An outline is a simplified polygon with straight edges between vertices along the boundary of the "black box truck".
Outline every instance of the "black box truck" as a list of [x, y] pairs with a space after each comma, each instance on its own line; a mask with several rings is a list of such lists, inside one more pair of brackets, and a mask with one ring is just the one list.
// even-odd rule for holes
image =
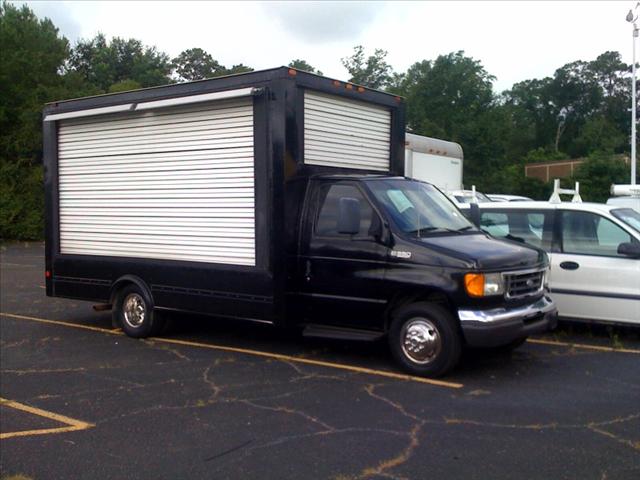
[[439, 376], [454, 367], [464, 346], [502, 346], [519, 344], [531, 333], [547, 330], [554, 323], [555, 307], [545, 290], [548, 261], [543, 251], [491, 238], [474, 227], [435, 186], [403, 177], [405, 140], [404, 105], [400, 97], [284, 67], [258, 72], [47, 104], [43, 117], [46, 206], [46, 294], [52, 296], [88, 300], [112, 306], [114, 320], [131, 337], [145, 337], [159, 332], [165, 310], [186, 311], [302, 328], [306, 335], [358, 339], [388, 337], [393, 355], [408, 372]]

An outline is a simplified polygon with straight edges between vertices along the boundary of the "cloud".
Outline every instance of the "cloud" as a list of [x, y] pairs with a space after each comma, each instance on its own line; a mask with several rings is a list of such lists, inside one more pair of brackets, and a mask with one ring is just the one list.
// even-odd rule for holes
[[16, 5], [20, 5], [26, 3], [31, 10], [41, 19], [49, 18], [59, 30], [60, 35], [65, 36], [72, 44], [80, 37], [82, 29], [80, 22], [76, 19], [71, 10], [66, 2], [46, 2], [32, 1], [30, 2], [11, 2]]
[[328, 1], [326, 2], [267, 2], [261, 5], [263, 11], [279, 23], [281, 27], [297, 39], [307, 43], [326, 42], [337, 42], [358, 37], [375, 19], [385, 6], [385, 2], [338, 2]]

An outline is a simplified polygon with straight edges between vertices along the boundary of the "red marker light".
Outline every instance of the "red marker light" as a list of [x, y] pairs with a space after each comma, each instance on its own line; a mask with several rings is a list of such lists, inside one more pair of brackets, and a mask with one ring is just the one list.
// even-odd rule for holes
[[294, 69], [290, 69], [289, 68], [288, 73], [291, 76], [295, 76], [297, 75], [297, 71]]
[[45, 278], [51, 278], [51, 272], [48, 270], [46, 270], [45, 273]]
[[334, 79], [333, 84], [336, 87], [340, 87], [341, 85], [341, 83], [339, 81], [335, 80]]
[[365, 90], [365, 88], [361, 86], [357, 88], [357, 90], [359, 93], [363, 93]]
[[349, 90], [353, 90], [353, 88], [354, 88], [352, 84], [346, 84], [346, 89]]

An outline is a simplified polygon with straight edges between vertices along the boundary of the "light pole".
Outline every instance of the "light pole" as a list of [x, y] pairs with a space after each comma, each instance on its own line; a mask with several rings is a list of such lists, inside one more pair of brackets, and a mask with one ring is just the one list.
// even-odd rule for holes
[[628, 11], [626, 18], [627, 21], [633, 24], [633, 53], [632, 76], [632, 105], [631, 110], [632, 114], [631, 137], [631, 184], [636, 185], [636, 60], [635, 56], [636, 46], [636, 39], [638, 36], [638, 27], [636, 23], [638, 16], [635, 12], [640, 4], [638, 1], [634, 9]]

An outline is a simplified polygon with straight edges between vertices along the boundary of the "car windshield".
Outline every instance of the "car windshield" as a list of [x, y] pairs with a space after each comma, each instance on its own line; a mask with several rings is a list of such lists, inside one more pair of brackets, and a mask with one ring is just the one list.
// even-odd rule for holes
[[368, 186], [387, 213], [403, 232], [414, 234], [419, 237], [431, 234], [447, 232], [454, 233], [478, 231], [474, 225], [468, 221], [453, 203], [435, 187], [429, 184], [411, 180], [392, 179], [367, 182]]
[[622, 208], [610, 211], [614, 216], [628, 225], [636, 231], [640, 232], [640, 213], [633, 209], [629, 208]]

